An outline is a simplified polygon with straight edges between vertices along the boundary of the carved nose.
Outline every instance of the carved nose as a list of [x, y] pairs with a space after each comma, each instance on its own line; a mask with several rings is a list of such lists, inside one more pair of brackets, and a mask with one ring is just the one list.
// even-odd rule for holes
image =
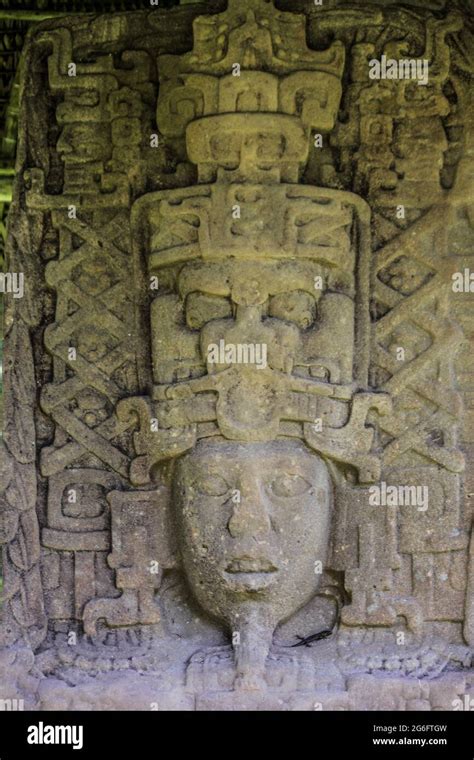
[[228, 530], [233, 538], [241, 538], [245, 536], [254, 536], [264, 534], [269, 532], [271, 528], [270, 520], [265, 505], [260, 502], [253, 499], [246, 503], [245, 497], [242, 497], [242, 502], [234, 505], [233, 512], [228, 524]]

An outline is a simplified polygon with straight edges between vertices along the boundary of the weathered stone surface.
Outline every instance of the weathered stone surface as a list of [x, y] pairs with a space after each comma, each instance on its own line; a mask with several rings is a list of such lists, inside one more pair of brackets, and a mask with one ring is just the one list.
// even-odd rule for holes
[[[267, 0], [231, 0], [203, 11], [203, 7], [61, 19], [40, 24], [25, 50], [20, 143], [7, 249], [9, 271], [25, 273], [25, 297], [8, 299], [5, 359], [5, 445], [2, 455], [2, 536], [5, 558], [1, 664], [11, 668], [5, 699], [26, 698], [28, 706], [46, 709], [410, 710], [464, 709], [472, 694], [473, 601], [472, 516], [472, 291], [472, 62], [464, 55], [473, 35], [467, 14], [416, 3], [346, 8], [330, 2], [303, 15], [298, 3], [278, 10]], [[372, 61], [412, 59], [407, 76], [371, 78]], [[426, 65], [427, 82], [416, 81], [416, 61]]]

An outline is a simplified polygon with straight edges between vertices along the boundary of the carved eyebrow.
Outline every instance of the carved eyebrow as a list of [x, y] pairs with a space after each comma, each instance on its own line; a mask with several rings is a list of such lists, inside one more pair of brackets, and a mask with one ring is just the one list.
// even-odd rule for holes
[[196, 470], [203, 471], [208, 475], [212, 475], [216, 474], [219, 475], [222, 473], [226, 474], [233, 471], [232, 463], [223, 461], [222, 463], [216, 462], [214, 459], [209, 462], [205, 462], [201, 464], [196, 464]]
[[203, 479], [217, 477], [219, 477], [227, 481], [228, 479], [233, 477], [232, 470], [228, 469], [219, 471], [220, 470], [213, 470], [205, 468], [196, 468], [194, 472], [190, 473], [189, 476], [190, 480]]
[[288, 466], [285, 460], [276, 460], [272, 465], [274, 474], [277, 475], [299, 476], [306, 477], [310, 475], [303, 466], [298, 464], [294, 465]]

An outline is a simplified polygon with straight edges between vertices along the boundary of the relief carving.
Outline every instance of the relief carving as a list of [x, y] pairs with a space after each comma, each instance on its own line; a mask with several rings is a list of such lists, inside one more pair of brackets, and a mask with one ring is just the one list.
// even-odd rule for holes
[[[192, 7], [175, 14], [180, 35], [193, 18], [193, 36], [179, 53], [157, 34], [166, 13], [152, 10], [106, 17], [44, 22], [30, 40], [26, 61], [24, 119], [36, 109], [30, 93], [40, 86], [48, 134], [26, 127], [21, 136], [7, 250], [11, 266], [25, 268], [26, 298], [9, 304], [5, 375], [5, 447], [3, 451], [2, 538], [5, 548], [4, 652], [20, 646], [36, 654], [37, 699], [44, 706], [85, 699], [85, 678], [106, 684], [111, 670], [142, 676], [144, 706], [154, 688], [161, 704], [214, 709], [283, 704], [289, 709], [312, 709], [316, 699], [327, 709], [371, 709], [358, 679], [380, 679], [406, 709], [434, 708], [469, 691], [473, 634], [471, 513], [468, 500], [473, 438], [462, 427], [473, 396], [468, 347], [467, 293], [456, 296], [452, 277], [469, 263], [472, 224], [471, 65], [463, 54], [464, 14], [378, 5], [356, 12], [336, 4], [304, 15], [263, 0], [228, 0], [227, 10], [201, 15]], [[371, 78], [369, 61], [382, 58], [426, 60], [429, 80]], [[456, 696], [443, 687], [447, 671], [456, 672]], [[65, 683], [59, 697], [51, 679]]]

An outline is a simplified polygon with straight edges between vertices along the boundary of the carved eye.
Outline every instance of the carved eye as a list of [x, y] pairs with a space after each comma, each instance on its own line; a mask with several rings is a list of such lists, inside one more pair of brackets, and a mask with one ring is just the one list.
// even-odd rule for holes
[[197, 489], [203, 494], [214, 497], [223, 496], [229, 492], [230, 487], [224, 478], [218, 475], [208, 475], [197, 484]]
[[277, 496], [287, 498], [300, 496], [308, 492], [312, 487], [310, 483], [304, 478], [302, 476], [289, 474], [281, 474], [271, 482], [270, 487], [271, 491]]
[[314, 323], [316, 316], [316, 302], [314, 296], [302, 291], [297, 290], [287, 293], [283, 293], [273, 296], [270, 301], [269, 308], [269, 315], [278, 319], [291, 322], [297, 325], [300, 329], [305, 330]]
[[232, 307], [229, 299], [196, 291], [189, 294], [186, 300], [186, 317], [187, 325], [193, 330], [200, 329], [210, 321], [220, 319], [228, 318], [232, 316]]

